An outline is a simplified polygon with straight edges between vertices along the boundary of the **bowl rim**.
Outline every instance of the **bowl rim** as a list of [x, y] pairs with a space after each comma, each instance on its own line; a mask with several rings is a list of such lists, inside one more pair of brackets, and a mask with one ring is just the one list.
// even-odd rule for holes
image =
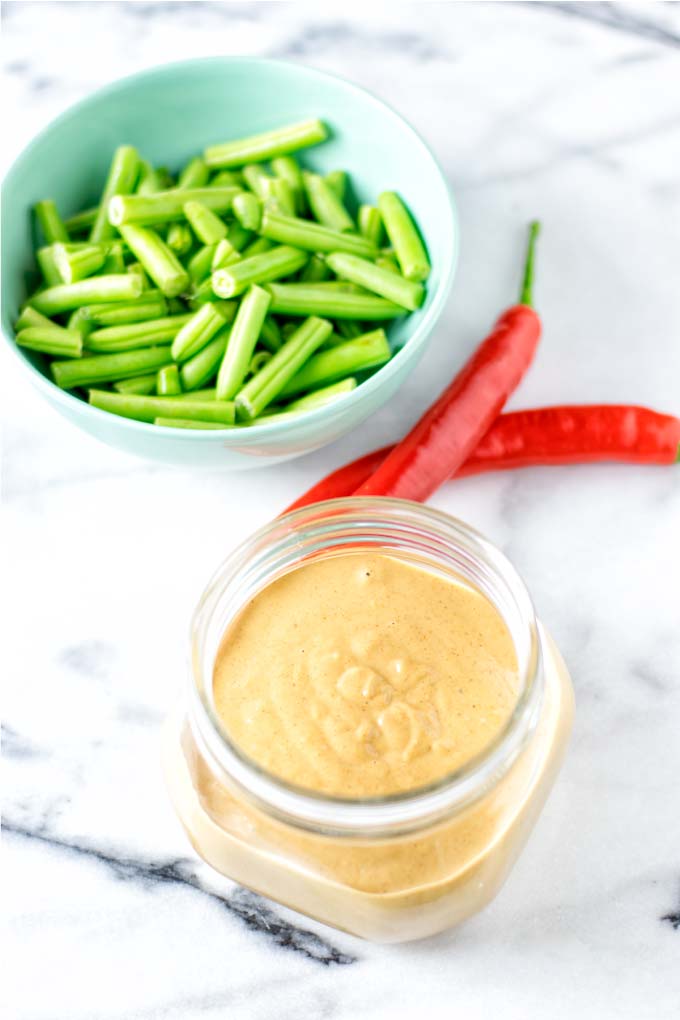
[[208, 444], [218, 442], [223, 445], [243, 446], [245, 439], [269, 438], [295, 432], [300, 424], [313, 424], [333, 413], [361, 403], [395, 375], [402, 363], [423, 347], [429, 338], [449, 296], [458, 263], [460, 244], [459, 218], [453, 193], [439, 161], [429, 145], [407, 119], [390, 104], [367, 89], [340, 75], [315, 68], [300, 62], [275, 58], [227, 55], [195, 58], [157, 64], [117, 79], [95, 90], [69, 106], [45, 125], [21, 151], [11, 164], [3, 179], [3, 192], [9, 180], [21, 171], [22, 164], [30, 159], [34, 150], [46, 135], [102, 98], [149, 78], [207, 66], [239, 63], [270, 66], [301, 72], [309, 77], [329, 81], [359, 95], [401, 123], [413, 142], [430, 161], [441, 183], [447, 201], [442, 211], [448, 222], [443, 226], [451, 235], [451, 243], [444, 252], [440, 281], [431, 304], [413, 332], [389, 361], [351, 391], [332, 402], [288, 419], [240, 428], [228, 426], [223, 429], [200, 430], [165, 427], [161, 430], [153, 424], [115, 415], [96, 407], [58, 386], [24, 356], [2, 323], [2, 335], [35, 386], [46, 394], [47, 398], [83, 416], [91, 415], [103, 424], [116, 420], [116, 426], [136, 433]]

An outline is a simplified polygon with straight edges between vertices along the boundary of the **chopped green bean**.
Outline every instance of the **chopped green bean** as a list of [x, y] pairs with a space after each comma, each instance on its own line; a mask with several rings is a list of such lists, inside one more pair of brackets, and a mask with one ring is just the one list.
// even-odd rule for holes
[[398, 264], [392, 256], [383, 254], [378, 256], [375, 261], [375, 265], [383, 270], [401, 275], [401, 272]]
[[[67, 322], [67, 328], [78, 332], [84, 343], [94, 327], [94, 323], [89, 320], [87, 314], [91, 306], [83, 306], [74, 310], [70, 315]], [[102, 305], [98, 307], [115, 307], [115, 305], [108, 306]]]
[[289, 381], [300, 369], [332, 331], [331, 322], [312, 316], [302, 324], [263, 368], [245, 384], [236, 397], [236, 411], [238, 419], [252, 419], [258, 416], [281, 392]]
[[222, 431], [230, 426], [222, 423], [203, 421], [195, 419], [156, 417], [153, 423], [158, 426], [164, 427], [186, 429], [211, 430], [218, 430]]
[[265, 350], [266, 351], [259, 351], [252, 356], [248, 366], [247, 375], [254, 375], [270, 361], [273, 354], [269, 351]]
[[93, 207], [79, 212], [69, 217], [64, 221], [64, 225], [68, 234], [70, 235], [83, 233], [88, 231], [94, 223], [97, 216], [98, 207]]
[[23, 329], [36, 327], [51, 328], [61, 328], [50, 319], [34, 309], [31, 305], [25, 305], [22, 310], [15, 324], [15, 331], [17, 332]]
[[166, 240], [169, 248], [180, 256], [184, 255], [191, 249], [193, 241], [193, 236], [189, 227], [186, 223], [178, 222], [170, 225], [168, 231]]
[[355, 389], [357, 385], [357, 378], [349, 377], [337, 382], [316, 390], [287, 404], [286, 411], [308, 410], [325, 405], [333, 401], [342, 395]]
[[175, 361], [183, 361], [187, 360], [200, 351], [226, 323], [226, 319], [218, 303], [202, 305], [186, 322], [176, 335], [172, 345], [172, 356]]
[[210, 186], [217, 187], [235, 187], [241, 189], [244, 185], [244, 180], [242, 172], [234, 170], [221, 170], [213, 176], [209, 183]]
[[383, 227], [382, 218], [379, 209], [373, 205], [365, 204], [360, 206], [358, 216], [358, 224], [361, 235], [368, 239], [372, 244], [379, 248], [383, 239]]
[[269, 239], [317, 253], [343, 251], [369, 258], [375, 256], [377, 250], [368, 240], [355, 234], [339, 232], [309, 221], [294, 217], [286, 217], [265, 208], [260, 229], [261, 234]]
[[278, 246], [267, 252], [242, 260], [212, 274], [212, 288], [218, 296], [227, 298], [239, 295], [252, 284], [260, 284], [293, 274], [305, 264], [308, 257], [306, 253], [288, 246]]
[[158, 291], [144, 291], [140, 297], [133, 301], [116, 304], [96, 304], [84, 307], [83, 311], [85, 318], [100, 327], [122, 325], [132, 323], [138, 323], [163, 317], [167, 311], [167, 302], [163, 294]]
[[260, 343], [269, 351], [273, 353], [279, 349], [282, 343], [282, 339], [280, 330], [276, 321], [272, 316], [268, 315], [264, 321], [260, 335]]
[[335, 319], [354, 319], [372, 321], [388, 320], [404, 314], [404, 308], [382, 298], [371, 295], [357, 294], [341, 290], [334, 291], [326, 289], [327, 285], [321, 284], [284, 284], [270, 283], [267, 287], [273, 297], [270, 309], [272, 313], [294, 316], [320, 315]]
[[102, 274], [108, 274], [123, 273], [127, 271], [124, 258], [124, 245], [119, 240], [111, 243], [106, 254], [101, 270]]
[[56, 242], [53, 247], [54, 260], [63, 282], [67, 284], [76, 282], [92, 275], [102, 268], [107, 257], [103, 247], [99, 245], [88, 245], [76, 251], [71, 251], [62, 243]]
[[222, 330], [200, 351], [181, 366], [180, 371], [180, 376], [183, 388], [188, 391], [198, 390], [215, 377], [227, 346], [230, 327], [226, 327]]
[[172, 362], [169, 345], [165, 347], [152, 347], [119, 353], [99, 355], [64, 361], [53, 361], [50, 366], [54, 380], [59, 387], [67, 389], [99, 383], [112, 382], [145, 374], [158, 369]]
[[242, 251], [250, 241], [252, 237], [252, 232], [245, 229], [239, 222], [236, 221], [231, 224], [227, 235], [227, 239], [238, 252]]
[[365, 332], [360, 323], [352, 319], [339, 319], [334, 325], [335, 331], [344, 339], [353, 339], [361, 335]]
[[157, 394], [163, 396], [174, 396], [182, 392], [178, 366], [174, 364], [160, 368], [157, 375], [156, 390]]
[[327, 258], [328, 264], [335, 274], [411, 311], [415, 311], [422, 303], [424, 296], [424, 289], [422, 284], [407, 279], [377, 266], [372, 262], [344, 253], [332, 253]]
[[136, 323], [131, 323], [94, 330], [86, 339], [86, 346], [91, 351], [107, 353], [125, 351], [162, 344], [170, 344], [182, 329], [193, 317], [189, 314], [165, 317]]
[[183, 392], [177, 395], [187, 399], [198, 399], [203, 400], [212, 399], [216, 399], [216, 389], [213, 387], [209, 388], [203, 388], [197, 389], [187, 392]]
[[136, 225], [126, 225], [118, 227], [125, 241], [150, 277], [167, 297], [174, 297], [186, 290], [189, 285], [189, 275], [176, 256], [154, 230]]
[[142, 287], [144, 292], [151, 290], [151, 283], [142, 265], [137, 261], [130, 263], [127, 267], [127, 272], [138, 276], [142, 283]]
[[233, 199], [233, 212], [237, 219], [245, 229], [252, 231], [257, 231], [260, 227], [262, 212], [262, 205], [260, 199], [254, 194], [245, 191], [240, 193]]
[[204, 154], [205, 160], [209, 167], [218, 167], [222, 168], [237, 167], [249, 162], [260, 162], [272, 159], [324, 141], [328, 135], [327, 129], [322, 121], [315, 119], [298, 123], [249, 137], [207, 147]]
[[344, 203], [347, 192], [348, 180], [348, 174], [342, 170], [335, 170], [326, 174], [324, 178], [326, 184], [333, 192], [341, 203]]
[[218, 422], [229, 425], [234, 423], [234, 404], [226, 401], [213, 400], [209, 401], [191, 400], [168, 396], [141, 396], [108, 392], [91, 388], [89, 392], [89, 400], [91, 405], [118, 415], [152, 423], [156, 417], [200, 420]]
[[269, 251], [275, 246], [274, 243], [266, 238], [259, 237], [246, 246], [240, 253], [243, 258], [249, 258]]
[[394, 191], [382, 192], [378, 199], [378, 205], [387, 235], [394, 250], [403, 275], [410, 281], [420, 282], [426, 279], [430, 271], [430, 266], [424, 246], [409, 212], [399, 196]]
[[34, 211], [44, 237], [46, 244], [52, 244], [56, 242], [68, 243], [70, 239], [67, 229], [58, 212], [55, 202], [49, 198], [38, 202], [34, 207]]
[[[133, 191], [137, 180], [140, 164], [139, 156], [133, 147], [124, 145], [119, 147], [114, 154], [107, 179], [102, 194], [96, 217], [91, 229], [90, 236], [90, 242], [99, 242], [113, 237], [115, 233], [113, 226], [108, 218], [108, 209], [110, 201], [116, 196], [127, 196]], [[143, 197], [137, 200], [146, 201]]]
[[211, 245], [200, 248], [190, 259], [187, 267], [190, 281], [193, 285], [197, 285], [210, 276], [213, 258], [215, 256], [217, 245]]
[[266, 187], [266, 200], [268, 207], [272, 208], [284, 215], [295, 216], [296, 210], [295, 196], [293, 191], [287, 181], [282, 178], [274, 177], [268, 179]]
[[303, 172], [303, 179], [305, 190], [310, 208], [316, 220], [325, 227], [338, 232], [354, 231], [355, 227], [353, 222], [337, 195], [321, 175], [308, 172]]
[[185, 206], [187, 202], [198, 201], [216, 213], [228, 211], [235, 196], [240, 189], [229, 187], [223, 188], [208, 187], [204, 188], [184, 189], [177, 188], [149, 195], [130, 195], [114, 197], [109, 203], [108, 210], [109, 222], [116, 227], [131, 224], [150, 226], [185, 219]]
[[135, 190], [136, 194], [144, 195], [153, 194], [164, 190], [168, 187], [167, 180], [167, 174], [162, 168], [156, 169], [147, 161], [142, 161], [138, 181]]
[[211, 272], [224, 267], [240, 260], [242, 256], [234, 247], [228, 239], [224, 237], [217, 245], [215, 249], [211, 264]]
[[243, 175], [244, 181], [252, 194], [263, 201], [267, 196], [267, 186], [271, 176], [259, 164], [250, 164], [243, 167]]
[[188, 162], [181, 172], [178, 179], [177, 186], [180, 189], [189, 189], [202, 188], [208, 185], [210, 171], [202, 158], [197, 156]]
[[54, 259], [53, 246], [46, 246], [37, 250], [36, 257], [41, 274], [47, 286], [52, 287], [62, 284], [62, 279]]
[[202, 203], [197, 201], [188, 201], [184, 206], [185, 215], [198, 239], [205, 245], [216, 244], [227, 236], [227, 226], [219, 217]]
[[49, 316], [62, 313], [84, 305], [109, 302], [134, 300], [141, 295], [142, 291], [139, 279], [128, 274], [114, 274], [103, 276], [91, 277], [72, 284], [62, 284], [54, 286], [34, 295], [30, 300], [31, 305], [39, 311]]
[[141, 395], [148, 395], [156, 393], [157, 377], [157, 373], [152, 373], [154, 374], [138, 376], [123, 380], [113, 383], [113, 387], [117, 392], [121, 393]]
[[315, 354], [287, 383], [279, 393], [283, 397], [310, 390], [361, 371], [378, 367], [389, 360], [391, 352], [384, 330], [380, 329], [367, 333], [360, 337]]
[[217, 382], [217, 399], [223, 400], [233, 398], [241, 387], [248, 372], [248, 367], [259, 338], [271, 298], [268, 292], [257, 286], [251, 286], [242, 299], [234, 321], [226, 351], [218, 373]]
[[292, 190], [295, 204], [295, 213], [298, 215], [302, 213], [305, 207], [304, 192], [302, 173], [295, 157], [291, 156], [282, 156], [271, 160], [271, 166], [273, 171], [276, 176], [286, 181]]
[[80, 358], [82, 351], [82, 337], [78, 331], [65, 329], [57, 326], [37, 326], [23, 329], [19, 331], [16, 337], [16, 342], [18, 346], [55, 356]]

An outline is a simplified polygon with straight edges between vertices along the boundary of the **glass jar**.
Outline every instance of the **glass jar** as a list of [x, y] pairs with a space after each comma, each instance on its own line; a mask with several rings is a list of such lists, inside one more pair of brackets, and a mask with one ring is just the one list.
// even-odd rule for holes
[[[484, 907], [499, 890], [527, 838], [552, 785], [563, 756], [571, 725], [573, 700], [571, 684], [559, 652], [536, 618], [527, 589], [507, 559], [477, 532], [446, 514], [407, 501], [351, 498], [318, 504], [274, 520], [238, 548], [216, 572], [193, 617], [189, 682], [184, 708], [167, 722], [164, 737], [164, 768], [173, 803], [195, 849], [209, 864], [238, 883], [327, 924], [375, 941], [396, 942], [424, 937], [455, 924]], [[417, 561], [420, 566], [480, 591], [499, 611], [512, 637], [518, 665], [519, 691], [516, 707], [506, 726], [484, 752], [453, 773], [427, 787], [383, 797], [346, 800], [295, 787], [263, 771], [231, 742], [214, 710], [212, 688], [214, 659], [226, 627], [258, 591], [291, 569], [313, 559], [368, 548]]]

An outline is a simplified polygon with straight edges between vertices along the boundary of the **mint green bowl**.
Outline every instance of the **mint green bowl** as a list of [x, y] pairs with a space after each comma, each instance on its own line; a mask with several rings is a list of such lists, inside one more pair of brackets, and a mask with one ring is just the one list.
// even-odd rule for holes
[[[2, 328], [9, 347], [47, 401], [60, 413], [92, 436], [135, 455], [170, 464], [238, 469], [262, 465], [317, 449], [353, 429], [392, 397], [421, 357], [445, 303], [454, 275], [459, 245], [454, 201], [434, 156], [413, 129], [389, 107], [353, 83], [303, 66], [265, 59], [211, 58], [162, 66], [118, 81], [69, 109], [46, 128], [19, 156], [4, 181], [2, 200]], [[336, 402], [285, 422], [214, 432], [167, 429], [111, 415], [56, 387], [44, 373], [43, 359], [15, 347], [12, 325], [26, 296], [26, 279], [35, 261], [30, 209], [39, 198], [54, 198], [63, 216], [96, 203], [115, 146], [125, 142], [134, 145], [152, 162], [176, 168], [207, 145], [312, 117], [322, 117], [332, 129], [332, 139], [304, 154], [304, 163], [323, 172], [338, 168], [349, 170], [355, 194], [363, 201], [374, 201], [380, 191], [394, 188], [407, 200], [426, 241], [433, 267], [423, 307], [387, 330], [396, 354], [388, 364]]]

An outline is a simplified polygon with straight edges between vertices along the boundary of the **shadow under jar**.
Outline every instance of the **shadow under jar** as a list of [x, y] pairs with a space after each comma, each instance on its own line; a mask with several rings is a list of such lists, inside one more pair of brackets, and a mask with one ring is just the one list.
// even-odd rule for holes
[[[193, 623], [189, 690], [183, 709], [168, 721], [164, 735], [164, 768], [173, 803], [195, 849], [214, 868], [241, 884], [323, 922], [365, 938], [385, 943], [423, 938], [458, 923], [485, 906], [499, 890], [530, 833], [555, 778], [567, 744], [573, 712], [572, 686], [558, 650], [537, 620], [525, 586], [506, 558], [477, 532], [450, 516], [410, 502], [382, 499], [344, 499], [311, 506], [273, 521], [236, 550], [218, 570], [197, 608]], [[482, 595], [499, 613], [511, 638], [517, 662], [517, 697], [508, 720], [483, 750], [454, 771], [427, 786], [379, 797], [343, 798], [292, 785], [261, 768], [232, 741], [215, 708], [213, 686], [214, 666], [225, 632], [257, 594], [290, 571], [320, 559], [362, 551], [393, 556]]]

